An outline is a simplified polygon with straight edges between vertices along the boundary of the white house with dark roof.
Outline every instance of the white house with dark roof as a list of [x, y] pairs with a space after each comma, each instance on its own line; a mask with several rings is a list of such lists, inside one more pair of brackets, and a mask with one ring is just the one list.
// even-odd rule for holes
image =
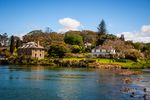
[[45, 53], [44, 47], [40, 46], [38, 41], [38, 43], [33, 42], [29, 42], [24, 44], [22, 45], [24, 46], [19, 47], [17, 53], [18, 51], [18, 55], [23, 55], [28, 56], [33, 58], [44, 59], [44, 51]]
[[93, 56], [98, 56], [96, 57], [100, 56], [104, 56], [115, 55], [116, 53], [115, 49], [110, 46], [97, 46], [96, 48], [92, 49], [91, 54]]

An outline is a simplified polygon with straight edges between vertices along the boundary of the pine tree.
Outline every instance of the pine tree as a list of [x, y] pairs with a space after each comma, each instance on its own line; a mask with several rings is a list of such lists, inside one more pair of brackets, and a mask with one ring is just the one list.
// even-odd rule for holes
[[101, 35], [105, 35], [107, 32], [105, 21], [102, 19], [102, 20], [97, 29], [98, 29], [98, 35], [100, 36]]
[[11, 41], [10, 46], [10, 53], [13, 54], [15, 47], [14, 35], [13, 37], [12, 35], [10, 39], [11, 39], [10, 43]]
[[102, 45], [104, 43], [105, 39], [103, 38], [105, 34], [106, 35], [107, 34], [106, 25], [104, 20], [102, 18], [102, 20], [97, 29], [98, 29], [98, 34], [96, 44], [96, 46]]

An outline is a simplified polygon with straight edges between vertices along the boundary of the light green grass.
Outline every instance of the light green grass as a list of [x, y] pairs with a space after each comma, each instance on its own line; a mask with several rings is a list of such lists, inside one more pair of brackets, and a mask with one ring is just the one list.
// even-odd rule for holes
[[132, 67], [135, 62], [130, 60], [128, 60], [125, 62], [120, 62], [116, 61], [113, 59], [97, 58], [63, 58], [63, 60], [86, 60], [87, 59], [96, 60], [96, 62], [106, 64], [117, 64], [123, 66], [123, 68], [128, 68]]

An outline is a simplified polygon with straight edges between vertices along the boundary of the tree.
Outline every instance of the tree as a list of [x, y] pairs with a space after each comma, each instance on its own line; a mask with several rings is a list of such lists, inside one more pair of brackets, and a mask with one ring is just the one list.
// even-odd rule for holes
[[53, 31], [50, 27], [46, 27], [45, 29], [45, 33], [52, 33]]
[[65, 43], [72, 45], [81, 45], [79, 46], [83, 45], [83, 39], [81, 35], [79, 35], [80, 33], [79, 31], [79, 34], [74, 32], [70, 32], [72, 31], [65, 33], [65, 35], [64, 39]]
[[14, 36], [11, 36], [10, 41], [11, 39], [10, 43], [11, 41], [10, 46], [10, 53], [13, 54], [15, 47], [15, 43]]
[[139, 42], [135, 42], [137, 43], [133, 43], [134, 48], [138, 50], [142, 51], [145, 45], [146, 44]]
[[43, 32], [39, 30], [40, 31], [36, 30], [34, 31], [32, 31], [28, 33], [28, 34], [23, 36], [23, 42], [28, 42], [32, 41], [35, 42], [39, 41], [40, 43], [40, 45], [44, 46], [47, 50], [51, 44], [55, 42], [62, 42], [63, 43], [64, 42], [64, 38], [63, 34], [59, 34], [55, 32], [47, 33]]
[[68, 52], [68, 50], [65, 44], [53, 44], [55, 45], [51, 45], [48, 51], [48, 55], [51, 57], [52, 56], [53, 57], [57, 57], [62, 58], [66, 55], [64, 54]]
[[[104, 44], [103, 43], [106, 39], [105, 40], [105, 35], [108, 35], [106, 34], [107, 32], [106, 25], [104, 20], [102, 18], [102, 20], [97, 29], [98, 29], [98, 36], [97, 37], [96, 46], [100, 45]], [[103, 37], [104, 37], [104, 38], [103, 39]]]
[[97, 29], [98, 29], [98, 35], [100, 36], [101, 35], [105, 35], [107, 32], [105, 21], [102, 19], [102, 20]]
[[82, 49], [84, 49], [80, 46], [76, 45], [72, 45], [71, 50], [72, 53], [78, 53], [82, 52]]
[[5, 34], [0, 34], [0, 42], [2, 46], [7, 46], [8, 38], [8, 37], [7, 33], [3, 33]]
[[98, 38], [96, 42], [96, 46], [101, 45], [107, 40], [113, 40], [118, 39], [115, 35], [111, 34], [104, 34], [106, 35], [102, 35], [99, 37]]
[[96, 40], [97, 33], [93, 31], [87, 30], [83, 30], [82, 32], [81, 30], [81, 35], [83, 38], [84, 43], [88, 43], [95, 44]]
[[128, 49], [125, 55], [126, 60], [127, 59], [130, 59], [134, 61], [138, 61], [138, 59], [143, 59], [144, 57], [144, 55], [139, 51], [135, 49]]
[[122, 41], [126, 41], [125, 40], [123, 33], [120, 38]]
[[16, 43], [16, 47], [17, 49], [20, 45], [21, 47], [21, 40], [19, 39], [17, 39]]

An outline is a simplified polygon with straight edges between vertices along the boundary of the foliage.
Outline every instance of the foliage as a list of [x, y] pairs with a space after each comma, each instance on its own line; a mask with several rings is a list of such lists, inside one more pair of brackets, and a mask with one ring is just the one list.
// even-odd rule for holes
[[64, 44], [53, 44], [55, 45], [51, 45], [49, 48], [48, 53], [50, 57], [57, 57], [62, 58], [66, 55], [64, 54], [67, 53], [69, 51], [66, 45]]
[[[97, 37], [96, 46], [102, 45], [104, 43], [105, 39], [102, 37], [104, 36], [105, 36], [107, 32], [106, 33], [107, 29], [106, 31], [106, 25], [104, 20], [102, 18], [102, 20], [97, 29], [98, 29], [98, 34], [97, 32], [98, 36]], [[103, 35], [103, 36], [102, 36], [102, 35]]]
[[83, 48], [80, 46], [76, 45], [72, 45], [71, 50], [72, 53], [81, 53]]
[[98, 35], [100, 36], [101, 35], [105, 35], [107, 32], [105, 21], [102, 19], [100, 24], [99, 25], [97, 29], [98, 29]]
[[0, 55], [6, 57], [6, 58], [10, 56], [11, 55], [8, 49], [0, 49]]
[[15, 47], [15, 43], [14, 36], [11, 36], [10, 49], [10, 53], [13, 54]]
[[17, 39], [16, 44], [16, 48], [20, 47], [22, 43], [23, 42], [19, 39]]
[[105, 41], [110, 40], [117, 40], [118, 39], [115, 35], [111, 34], [107, 34], [105, 35], [100, 35], [97, 40], [96, 43], [97, 47], [98, 45], [102, 45]]
[[144, 57], [142, 53], [137, 50], [133, 49], [130, 49], [129, 51], [128, 49], [125, 55], [125, 58], [128, 59], [130, 59], [134, 61], [138, 61], [138, 59], [143, 59]]
[[146, 59], [150, 59], [150, 50], [145, 50], [144, 53]]
[[70, 31], [66, 33], [65, 32], [65, 36], [64, 39], [65, 43], [72, 45], [81, 45], [79, 46], [83, 45], [83, 40], [81, 34], [80, 36], [80, 32]]
[[90, 43], [94, 45], [95, 45], [97, 33], [93, 31], [87, 30], [82, 30], [84, 31], [80, 31], [82, 32], [80, 33], [83, 39], [84, 43]]
[[120, 41], [122, 40], [115, 38], [117, 39], [112, 39], [114, 40], [107, 39], [103, 44], [103, 46], [108, 46], [113, 48], [117, 51], [115, 52], [124, 53], [129, 49], [134, 49], [134, 46], [133, 48], [132, 44], [127, 43], [123, 41]]
[[7, 33], [2, 33], [4, 34], [0, 34], [0, 42], [1, 46], [7, 46], [8, 38], [8, 37]]
[[40, 43], [40, 45], [44, 46], [47, 50], [51, 44], [55, 42], [63, 42], [64, 38], [63, 34], [59, 34], [55, 32], [47, 33], [48, 32], [43, 32], [40, 30], [35, 30], [30, 32], [26, 35], [24, 36], [23, 37], [23, 42], [31, 42], [31, 41], [35, 42], [39, 41]]
[[91, 63], [94, 63], [96, 61], [94, 60], [65, 60], [57, 59], [53, 61], [55, 62], [54, 63], [58, 65], [58, 66], [65, 67], [75, 67], [84, 68], [89, 67], [90, 62]]

